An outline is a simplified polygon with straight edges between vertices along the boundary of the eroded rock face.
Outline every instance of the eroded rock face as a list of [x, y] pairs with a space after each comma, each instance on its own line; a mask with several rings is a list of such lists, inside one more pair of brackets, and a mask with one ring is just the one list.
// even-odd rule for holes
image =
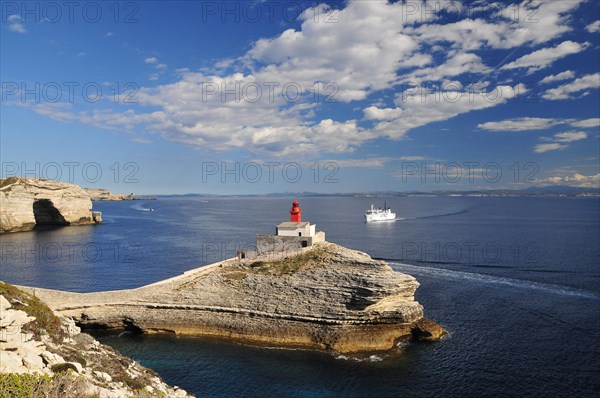
[[371, 259], [368, 255], [324, 241], [298, 255], [287, 258], [260, 258], [247, 261], [235, 259], [190, 271], [181, 276], [132, 290], [82, 294], [36, 289], [36, 294], [58, 313], [74, 318], [80, 326], [141, 331], [147, 333], [169, 332], [180, 335], [207, 336], [271, 345], [313, 348], [341, 352], [361, 352], [393, 349], [399, 339], [411, 338], [418, 321], [424, 318], [422, 306], [413, 298], [419, 283], [412, 276], [395, 272], [384, 262]]
[[94, 224], [101, 220], [100, 214], [95, 216], [91, 210], [92, 202], [89, 196], [83, 189], [76, 185], [46, 179], [14, 178], [0, 179], [0, 233], [23, 231], [30, 231], [37, 225], [77, 225]]

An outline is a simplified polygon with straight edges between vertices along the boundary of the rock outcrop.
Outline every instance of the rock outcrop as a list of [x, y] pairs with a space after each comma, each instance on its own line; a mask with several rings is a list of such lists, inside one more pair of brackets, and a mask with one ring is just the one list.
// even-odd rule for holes
[[[46, 307], [35, 298], [9, 285], [0, 282], [0, 374], [29, 374], [37, 378], [38, 388], [42, 389], [44, 397], [51, 390], [60, 390], [60, 394], [49, 396], [81, 397], [115, 397], [124, 398], [142, 396], [187, 397], [189, 393], [176, 387], [171, 387], [164, 383], [154, 372], [119, 354], [111, 348], [100, 343], [91, 336], [81, 332], [71, 319], [59, 319]], [[25, 396], [21, 390], [25, 379], [12, 378], [3, 380], [0, 396]], [[6, 380], [23, 380], [20, 382], [6, 383]], [[30, 315], [34, 312], [38, 318]]]
[[76, 185], [52, 180], [11, 177], [6, 179], [0, 179], [0, 233], [24, 231], [30, 231], [37, 225], [76, 225], [95, 224], [101, 222], [101, 213], [92, 211], [92, 203], [90, 197], [83, 189]]
[[94, 201], [116, 201], [131, 200], [135, 200], [135, 196], [132, 192], [128, 195], [120, 193], [116, 194], [111, 193], [109, 190], [105, 189], [87, 188], [83, 189], [89, 194], [90, 198]]
[[[283, 258], [265, 257], [248, 260], [233, 259], [187, 272], [180, 276], [132, 290], [80, 294], [35, 288], [35, 293], [57, 313], [73, 319], [82, 327], [138, 331], [149, 333], [173, 333], [179, 335], [209, 336], [270, 345], [312, 348], [342, 352], [366, 352], [392, 349], [400, 339], [423, 336], [431, 340], [443, 334], [443, 329], [433, 321], [424, 322], [423, 308], [413, 297], [419, 284], [412, 276], [395, 272], [385, 262], [373, 260], [367, 254], [324, 242], [302, 250], [300, 254]], [[417, 325], [423, 329], [437, 329], [429, 335], [424, 334], [427, 330], [416, 331]]]

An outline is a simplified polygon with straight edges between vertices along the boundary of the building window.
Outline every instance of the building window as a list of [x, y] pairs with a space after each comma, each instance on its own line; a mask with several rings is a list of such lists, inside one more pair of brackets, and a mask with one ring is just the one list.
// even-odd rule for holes
[[300, 232], [299, 231], [298, 236], [302, 236], [302, 232]]
[[308, 242], [305, 240], [304, 239], [301, 243], [301, 247], [303, 247], [303, 248], [308, 246]]

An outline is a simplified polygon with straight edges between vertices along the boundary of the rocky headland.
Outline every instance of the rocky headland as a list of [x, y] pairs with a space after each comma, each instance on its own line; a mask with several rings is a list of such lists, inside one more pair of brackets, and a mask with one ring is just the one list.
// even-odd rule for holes
[[272, 254], [250, 260], [231, 259], [187, 272], [179, 276], [135, 289], [93, 293], [75, 293], [45, 289], [22, 287], [42, 300], [58, 315], [72, 319], [82, 328], [87, 328], [222, 338], [256, 344], [329, 350], [342, 353], [370, 352], [394, 349], [399, 341], [412, 339], [438, 340], [445, 334], [443, 327], [424, 317], [423, 308], [413, 297], [419, 283], [412, 276], [395, 272], [385, 262], [374, 260], [366, 254], [323, 241], [294, 255]]
[[45, 305], [35, 297], [7, 284], [0, 282], [0, 397], [50, 397], [85, 398], [187, 397], [189, 393], [176, 387], [171, 387], [164, 383], [157, 374], [132, 360], [121, 355], [111, 348], [100, 343], [91, 336], [80, 332], [80, 328], [70, 318], [59, 318]]
[[29, 231], [38, 225], [81, 225], [101, 223], [101, 213], [92, 211], [92, 202], [89, 195], [77, 185], [46, 179], [12, 177], [0, 180], [0, 233]]
[[84, 188], [85, 192], [89, 195], [92, 201], [120, 201], [135, 200], [136, 198], [133, 193], [127, 194], [120, 193], [116, 194], [111, 193], [109, 190], [100, 188]]

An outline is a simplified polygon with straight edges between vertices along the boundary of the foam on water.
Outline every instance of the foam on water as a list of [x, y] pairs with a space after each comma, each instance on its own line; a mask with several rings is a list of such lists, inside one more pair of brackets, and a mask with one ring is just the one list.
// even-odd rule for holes
[[572, 288], [564, 286], [524, 280], [501, 277], [491, 275], [451, 270], [440, 268], [412, 265], [395, 262], [389, 262], [394, 270], [407, 273], [413, 275], [424, 275], [429, 277], [453, 280], [474, 282], [490, 284], [505, 285], [513, 288], [528, 289], [536, 290], [559, 295], [563, 295], [596, 300], [600, 300], [600, 296], [596, 293], [585, 290]]
[[143, 211], [148, 212], [153, 211], [153, 209], [144, 207], [144, 205], [140, 204], [135, 204], [129, 207], [131, 207], [131, 208], [139, 211]]

